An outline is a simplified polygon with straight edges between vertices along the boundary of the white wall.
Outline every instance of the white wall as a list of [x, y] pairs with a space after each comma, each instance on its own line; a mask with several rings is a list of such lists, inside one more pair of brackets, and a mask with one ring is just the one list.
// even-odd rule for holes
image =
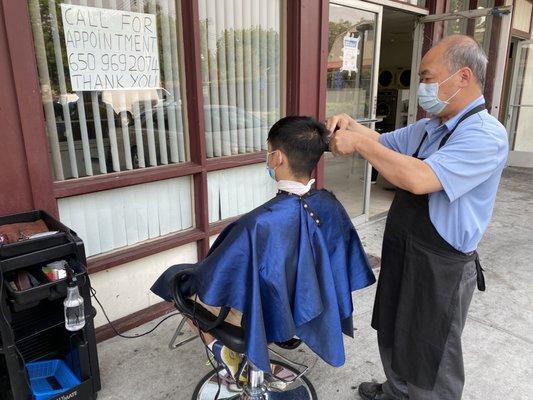
[[[171, 265], [182, 263], [193, 263], [197, 261], [197, 247], [195, 242], [186, 245], [137, 260], [100, 272], [90, 275], [91, 283], [97, 292], [97, 296], [112, 321], [146, 308], [162, 301], [162, 299], [152, 294], [149, 289], [158, 277]], [[103, 314], [94, 300], [93, 305], [97, 310], [97, 315], [95, 321], [97, 327], [106, 324]]]

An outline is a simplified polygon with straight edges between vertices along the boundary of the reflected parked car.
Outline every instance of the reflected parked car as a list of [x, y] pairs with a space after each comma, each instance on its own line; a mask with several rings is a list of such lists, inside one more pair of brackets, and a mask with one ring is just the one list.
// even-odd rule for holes
[[[137, 140], [140, 126], [143, 143], [145, 165], [151, 165], [149, 157], [155, 150], [156, 164], [162, 165], [161, 149], [165, 147], [160, 145], [161, 135], [159, 121], [164, 124], [164, 135], [168, 154], [170, 142], [169, 117], [174, 112], [177, 135], [184, 134], [183, 123], [178, 119], [187, 117], [181, 110], [181, 101], [176, 101], [170, 96], [164, 95], [162, 100], [147, 99], [136, 103], [128, 102], [124, 107], [124, 98], [116, 94], [104, 96], [99, 92], [98, 101], [99, 120], [95, 121], [93, 110], [93, 100], [89, 92], [83, 94], [83, 103], [85, 122], [84, 126], [87, 132], [94, 174], [100, 172], [96, 134], [96, 123], [100, 123], [105, 154], [105, 164], [108, 172], [113, 170], [111, 142], [109, 137], [108, 104], [112, 109], [112, 124], [115, 128], [118, 157], [120, 170], [127, 169], [125, 153], [125, 148], [129, 148], [133, 169], [140, 168], [139, 156]], [[267, 130], [266, 118], [238, 107], [225, 105], [205, 105], [206, 135], [220, 140], [221, 146], [230, 146], [232, 154], [254, 151], [253, 139], [258, 129]], [[81, 177], [85, 171], [81, 129], [80, 109], [77, 94], [71, 94], [67, 105], [78, 167]], [[58, 101], [53, 103], [57, 129], [63, 163], [66, 169], [66, 175], [70, 175], [70, 163], [69, 150], [67, 144], [67, 131], [63, 105]], [[149, 149], [149, 135], [147, 123], [151, 116], [153, 131], [153, 143], [156, 149]], [[113, 103], [106, 103], [110, 98], [122, 100], [122, 109]], [[127, 136], [129, 143], [125, 140], [124, 129], [128, 130]], [[151, 107], [149, 110], [145, 107], [148, 102]], [[182, 140], [178, 143], [185, 145], [186, 141]], [[139, 112], [138, 116], [134, 115], [134, 111]]]

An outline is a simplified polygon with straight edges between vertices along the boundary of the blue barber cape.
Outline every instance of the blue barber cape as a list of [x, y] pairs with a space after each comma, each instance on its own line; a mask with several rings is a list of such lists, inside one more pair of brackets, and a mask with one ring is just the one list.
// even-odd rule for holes
[[[206, 258], [197, 265], [192, 275], [191, 290], [206, 304], [218, 307], [227, 306], [242, 312], [246, 334], [247, 358], [262, 371], [270, 371], [267, 343], [286, 341], [296, 336], [326, 362], [334, 366], [342, 366], [345, 361], [345, 356], [342, 333], [353, 337], [352, 304], [351, 292], [371, 285], [375, 280], [359, 238], [344, 208], [332, 194], [324, 190], [314, 190], [301, 197], [281, 192], [276, 197], [232, 223], [219, 235]], [[173, 275], [171, 267], [152, 287], [152, 291], [167, 300], [171, 300], [170, 289]]]

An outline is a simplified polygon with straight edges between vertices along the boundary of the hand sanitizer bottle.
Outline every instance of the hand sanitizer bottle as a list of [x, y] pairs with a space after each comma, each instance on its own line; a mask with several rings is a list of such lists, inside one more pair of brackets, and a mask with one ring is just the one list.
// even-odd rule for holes
[[77, 331], [82, 329], [85, 325], [84, 301], [79, 292], [77, 284], [77, 280], [74, 275], [69, 281], [67, 289], [67, 297], [64, 302], [65, 324], [66, 329], [70, 331]]

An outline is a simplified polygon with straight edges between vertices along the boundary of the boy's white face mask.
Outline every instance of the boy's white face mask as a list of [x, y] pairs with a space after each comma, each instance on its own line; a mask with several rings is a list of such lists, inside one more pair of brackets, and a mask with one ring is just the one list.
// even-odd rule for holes
[[446, 100], [441, 100], [438, 95], [439, 87], [450, 79], [460, 71], [457, 71], [440, 83], [420, 83], [417, 91], [419, 106], [427, 112], [434, 115], [440, 115], [445, 108], [454, 97], [460, 92], [461, 88], [460, 88], [451, 96]]

